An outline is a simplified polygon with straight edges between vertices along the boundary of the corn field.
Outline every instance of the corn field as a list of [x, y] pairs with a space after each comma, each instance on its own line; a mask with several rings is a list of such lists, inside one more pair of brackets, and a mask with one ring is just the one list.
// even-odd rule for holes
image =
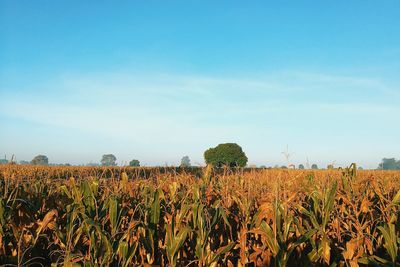
[[216, 171], [209, 167], [200, 170], [200, 174], [182, 171], [160, 171], [156, 169], [83, 167], [45, 167], [5, 165], [0, 168], [0, 265], [9, 266], [352, 266], [400, 266], [400, 208], [400, 172], [380, 171], [357, 171], [355, 165], [345, 169], [312, 171], [308, 170], [234, 170]]

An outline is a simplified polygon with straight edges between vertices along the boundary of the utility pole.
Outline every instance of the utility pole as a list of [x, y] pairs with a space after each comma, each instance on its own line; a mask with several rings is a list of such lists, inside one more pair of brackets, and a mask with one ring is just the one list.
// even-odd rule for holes
[[289, 159], [291, 155], [289, 152], [288, 145], [286, 146], [286, 150], [281, 153], [285, 156], [287, 162], [288, 168], [289, 166]]

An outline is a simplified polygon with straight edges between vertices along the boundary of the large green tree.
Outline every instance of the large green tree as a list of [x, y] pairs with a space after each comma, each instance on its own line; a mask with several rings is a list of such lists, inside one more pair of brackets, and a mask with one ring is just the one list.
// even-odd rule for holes
[[395, 158], [383, 158], [381, 163], [380, 163], [378, 168], [380, 169], [387, 170], [399, 170], [400, 168], [400, 160], [398, 161], [397, 162]]
[[228, 166], [231, 167], [242, 167], [246, 166], [248, 159], [246, 155], [238, 144], [234, 143], [225, 143], [223, 144], [219, 144], [217, 147], [206, 150], [204, 154], [205, 161], [207, 164], [211, 164], [216, 167]]
[[48, 163], [49, 161], [47, 156], [43, 155], [38, 155], [32, 159], [31, 164], [34, 165], [48, 165]]
[[129, 162], [129, 166], [134, 167], [140, 167], [140, 161], [136, 159], [134, 159]]
[[112, 154], [106, 154], [102, 156], [101, 163], [102, 166], [115, 166], [116, 164], [116, 157]]
[[312, 164], [311, 169], [318, 169], [318, 168], [317, 164]]
[[191, 167], [191, 164], [189, 156], [184, 156], [181, 160], [181, 162], [180, 167]]

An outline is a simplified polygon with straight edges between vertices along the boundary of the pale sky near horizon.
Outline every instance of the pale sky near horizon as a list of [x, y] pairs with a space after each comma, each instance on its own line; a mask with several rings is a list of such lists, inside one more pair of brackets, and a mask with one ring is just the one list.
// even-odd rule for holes
[[289, 145], [290, 161], [297, 165], [309, 161], [323, 167], [333, 162], [342, 167], [354, 162], [366, 168], [375, 168], [383, 157], [400, 157], [400, 1], [303, 1], [281, 2], [257, 1], [245, 3], [241, 1], [118, 1], [16, 1], [0, 0], [0, 154], [10, 156], [15, 153], [18, 160], [31, 160], [36, 154], [46, 154], [53, 163], [84, 164], [90, 162], [99, 162], [103, 154], [114, 153], [119, 164], [135, 158], [140, 160], [142, 165], [178, 164], [183, 156], [188, 155], [193, 164], [203, 164], [203, 151], [220, 143], [235, 142], [242, 146], [252, 164], [271, 166], [287, 164], [282, 152]]

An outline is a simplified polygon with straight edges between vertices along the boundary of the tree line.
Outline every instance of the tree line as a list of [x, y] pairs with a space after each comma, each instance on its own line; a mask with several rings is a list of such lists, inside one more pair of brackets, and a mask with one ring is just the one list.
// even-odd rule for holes
[[[229, 167], [234, 168], [247, 166], [248, 159], [242, 148], [237, 143], [224, 143], [208, 149], [204, 153], [204, 159], [207, 165], [211, 165], [218, 168], [223, 167]], [[388, 170], [400, 170], [400, 160], [396, 160], [395, 158], [383, 158], [377, 169]], [[117, 158], [112, 154], [104, 154], [100, 160], [100, 164], [96, 163], [90, 163], [86, 166], [117, 166]], [[47, 156], [43, 155], [36, 155], [30, 162], [24, 161], [19, 162], [23, 165], [27, 164], [38, 165], [49, 165], [49, 160]], [[192, 167], [189, 156], [184, 156], [181, 160], [180, 167]], [[127, 166], [136, 167], [141, 167], [139, 159], [132, 159]], [[6, 159], [0, 159], [0, 164], [15, 163]], [[305, 169], [304, 164], [299, 164], [297, 169]], [[317, 164], [312, 164], [310, 169], [318, 169]], [[326, 169], [334, 169], [334, 165], [329, 164]], [[276, 166], [273, 168], [289, 168], [286, 166]], [[67, 166], [71, 164], [61, 164]], [[294, 169], [294, 164], [290, 166]], [[266, 168], [268, 167], [262, 166], [260, 168]]]

